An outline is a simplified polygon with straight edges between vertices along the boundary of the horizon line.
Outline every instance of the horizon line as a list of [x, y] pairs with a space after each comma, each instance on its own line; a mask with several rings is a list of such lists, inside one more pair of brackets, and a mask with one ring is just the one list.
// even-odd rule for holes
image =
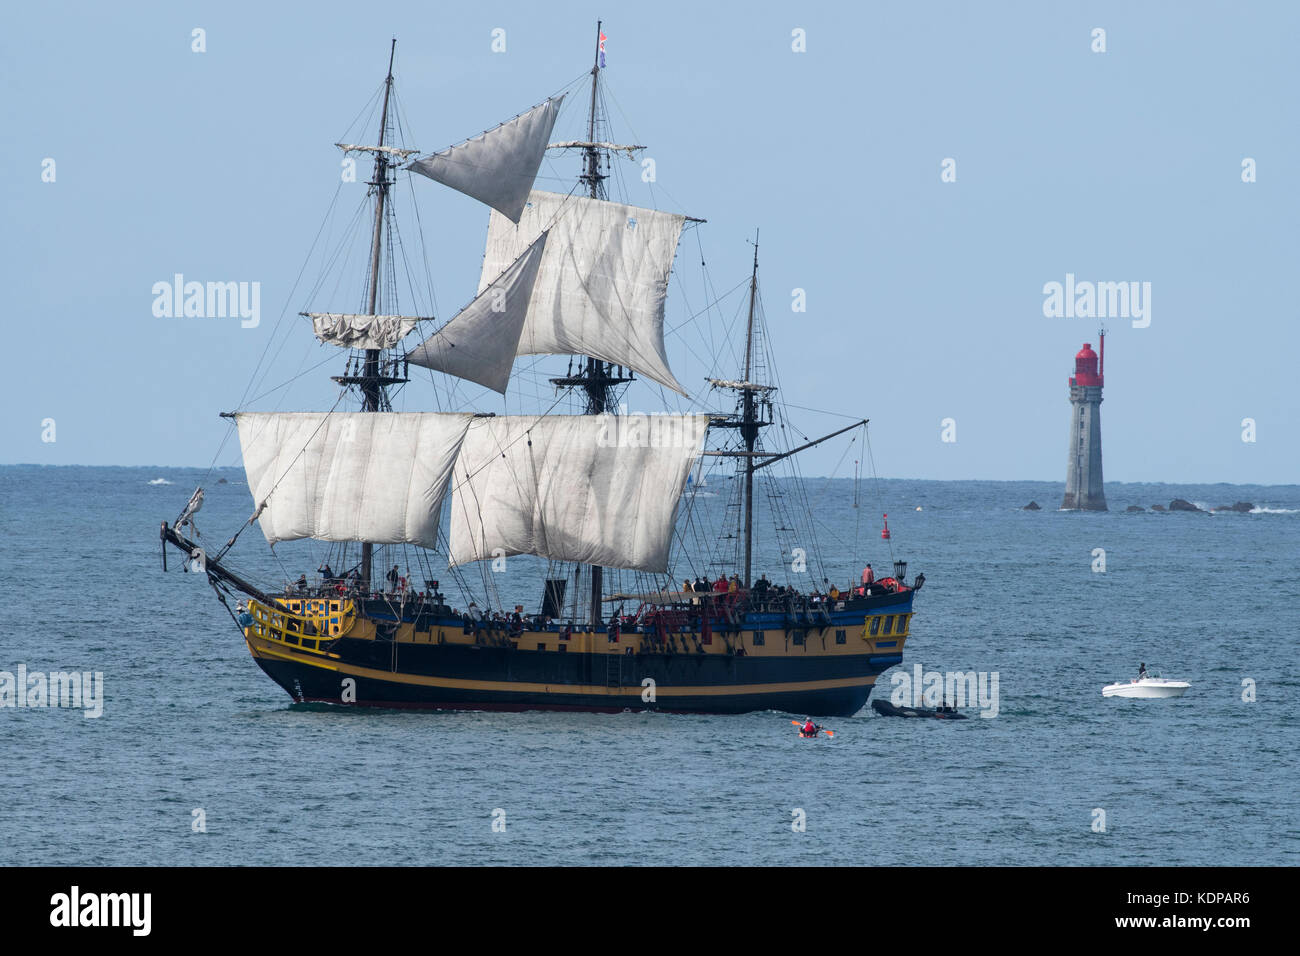
[[[243, 472], [243, 465], [217, 465], [205, 466], [189, 465], [131, 464], [43, 463], [35, 462], [0, 462], [0, 467], [107, 468], [137, 469], [202, 470], [208, 471], [229, 470]], [[1300, 487], [1300, 482], [1227, 481], [1223, 480], [1139, 480], [1103, 479], [1103, 485], [1133, 485], [1150, 484], [1173, 485], [1245, 485], [1283, 488]], [[964, 482], [975, 481], [1009, 483], [1049, 483], [1063, 486], [1067, 483], [1062, 479], [1028, 478], [991, 478], [977, 477], [955, 478], [932, 478], [909, 476], [877, 476], [870, 478], [863, 476], [862, 480], [908, 481], [921, 482]], [[852, 481], [856, 479], [850, 476], [803, 475], [794, 480], [835, 480]], [[790, 480], [791, 476], [778, 476]]]

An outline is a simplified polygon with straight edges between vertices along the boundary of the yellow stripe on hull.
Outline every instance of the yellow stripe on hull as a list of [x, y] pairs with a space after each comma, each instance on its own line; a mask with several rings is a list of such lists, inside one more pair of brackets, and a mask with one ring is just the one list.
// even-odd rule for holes
[[[557, 684], [505, 681], [483, 681], [401, 673], [356, 666], [314, 654], [295, 652], [277, 643], [245, 635], [252, 656], [284, 660], [349, 676], [409, 685], [473, 691], [584, 696], [600, 696], [641, 698], [641, 686], [622, 687], [588, 684]], [[655, 693], [658, 698], [731, 696], [825, 690], [874, 686], [876, 675], [858, 677], [757, 684], [656, 686]]]

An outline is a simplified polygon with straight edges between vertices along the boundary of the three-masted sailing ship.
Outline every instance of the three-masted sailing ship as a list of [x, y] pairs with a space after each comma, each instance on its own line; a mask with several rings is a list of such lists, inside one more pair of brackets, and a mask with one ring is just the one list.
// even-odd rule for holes
[[[598, 139], [596, 116], [602, 57], [592, 67], [586, 140], [550, 142], [563, 97], [558, 95], [482, 134], [426, 157], [390, 142], [391, 51], [376, 144], [339, 144], [346, 153], [373, 156], [368, 286], [359, 312], [305, 312], [320, 342], [348, 351], [339, 398], [361, 403], [353, 412], [232, 412], [255, 511], [221, 548], [206, 549], [193, 524], [203, 488], [160, 537], [186, 554], [186, 566], [204, 573], [235, 620], [257, 665], [297, 701], [390, 707], [621, 710], [735, 713], [767, 708], [821, 715], [851, 715], [863, 707], [879, 674], [900, 661], [921, 576], [909, 587], [903, 561], [881, 582], [853, 576], [842, 585], [786, 587], [754, 575], [755, 475], [811, 446], [867, 424], [864, 420], [789, 450], [765, 450], [762, 434], [773, 421], [773, 388], [757, 374], [758, 246], [750, 278], [743, 366], [738, 379], [709, 378], [710, 391], [735, 397], [731, 411], [630, 415], [618, 406], [619, 391], [638, 376], [686, 396], [668, 363], [664, 337], [664, 304], [679, 236], [689, 217], [610, 201], [604, 188], [611, 153], [641, 150]], [[430, 318], [386, 313], [380, 300], [391, 191], [402, 167], [473, 197], [491, 208], [479, 291], [467, 307], [413, 346], [405, 340]], [[568, 373], [549, 382], [579, 404], [576, 414], [393, 411], [389, 391], [408, 382], [412, 364], [507, 393], [517, 356], [570, 355]], [[731, 574], [698, 573], [682, 584], [668, 574], [684, 506], [691, 509], [704, 460], [733, 460], [738, 495]], [[269, 543], [314, 538], [332, 549], [319, 577], [264, 590], [233, 567], [228, 555], [242, 531], [256, 522]], [[463, 570], [520, 556], [546, 560], [540, 607], [530, 614], [486, 590], [481, 608]], [[580, 187], [568, 194], [539, 190], [535, 182], [547, 149], [575, 151], [583, 158]], [[454, 608], [424, 558], [441, 550], [464, 595]], [[414, 548], [426, 578], [394, 560]]]

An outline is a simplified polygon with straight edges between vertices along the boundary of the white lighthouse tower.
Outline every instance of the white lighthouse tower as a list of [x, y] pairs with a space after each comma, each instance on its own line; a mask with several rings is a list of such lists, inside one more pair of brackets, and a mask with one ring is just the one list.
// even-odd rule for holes
[[1100, 358], [1087, 342], [1076, 355], [1076, 371], [1069, 380], [1072, 415], [1067, 458], [1066, 490], [1061, 509], [1107, 511], [1103, 488], [1100, 408], [1104, 379], [1104, 329], [1100, 334]]

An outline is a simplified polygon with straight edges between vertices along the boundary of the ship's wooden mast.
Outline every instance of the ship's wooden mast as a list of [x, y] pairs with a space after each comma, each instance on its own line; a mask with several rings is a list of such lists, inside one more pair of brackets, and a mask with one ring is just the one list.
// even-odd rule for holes
[[736, 428], [744, 444], [744, 451], [726, 451], [704, 452], [705, 455], [741, 458], [744, 462], [743, 501], [738, 530], [744, 543], [744, 573], [742, 584], [747, 588], [751, 585], [753, 550], [753, 473], [763, 466], [758, 460], [777, 456], [755, 451], [761, 429], [772, 423], [759, 416], [759, 401], [767, 403], [772, 387], [750, 381], [755, 369], [754, 341], [757, 300], [758, 234], [756, 230], [750, 288], [745, 349], [744, 375], [740, 382], [711, 380], [715, 386], [740, 391], [740, 413], [724, 419], [715, 419], [710, 423], [712, 427]]
[[[604, 414], [612, 408], [611, 393], [615, 387], [633, 381], [632, 372], [587, 355], [577, 372], [561, 378], [550, 379], [554, 385], [581, 388], [586, 396], [586, 414]], [[597, 22], [595, 55], [591, 75], [591, 89], [586, 143], [580, 144], [584, 156], [583, 171], [578, 180], [584, 184], [591, 199], [605, 199], [604, 181], [607, 177], [600, 171], [601, 157], [609, 151], [611, 144], [600, 144], [595, 139], [600, 67], [601, 20]], [[590, 568], [591, 586], [590, 590], [591, 608], [589, 623], [593, 630], [600, 625], [603, 593], [603, 568], [593, 564]]]
[[[383, 149], [387, 127], [387, 117], [393, 81], [392, 71], [396, 41], [394, 37], [390, 49], [390, 59], [386, 80], [377, 146], [373, 180], [370, 184], [376, 191], [376, 205], [371, 247], [368, 314], [377, 315], [383, 225], [387, 194], [391, 183], [388, 177], [388, 158]], [[381, 408], [384, 386], [393, 380], [380, 375], [380, 349], [365, 349], [363, 373], [358, 382], [363, 397], [362, 412], [377, 412]], [[361, 549], [360, 574], [362, 590], [369, 593], [372, 577], [373, 543], [363, 541]]]
[[[753, 480], [755, 460], [753, 454], [759, 432], [760, 423], [756, 422], [754, 394], [753, 389], [744, 389], [743, 394], [742, 420], [740, 426], [740, 432], [748, 454], [745, 459], [744, 510], [744, 544], [745, 552], [743, 585], [747, 588], [751, 585], [753, 522]], [[757, 285], [758, 251], [758, 233], [756, 229], [747, 324], [744, 382], [750, 382], [752, 364], [753, 330]]]
[[[394, 83], [393, 70], [396, 42], [394, 38], [390, 47], [390, 57], [384, 86], [378, 142], [374, 145], [335, 144], [346, 152], [372, 152], [375, 157], [374, 174], [368, 184], [373, 190], [376, 199], [369, 260], [370, 275], [365, 315], [375, 316], [380, 314], [380, 285], [382, 273], [383, 237], [385, 218], [389, 211], [388, 194], [394, 182], [390, 177], [391, 171], [415, 151], [387, 145], [388, 118]], [[366, 348], [359, 359], [349, 359], [345, 375], [331, 377], [333, 381], [348, 388], [356, 386], [362, 395], [362, 412], [377, 412], [391, 409], [385, 388], [408, 381], [406, 360], [397, 358], [384, 360], [381, 349]], [[363, 541], [358, 571], [363, 591], [368, 591], [371, 585], [374, 544]]]
[[[591, 93], [588, 122], [588, 144], [585, 148], [586, 160], [586, 178], [591, 199], [599, 198], [603, 177], [599, 171], [599, 151], [595, 144], [595, 121], [600, 63], [601, 20], [597, 22], [596, 48], [592, 70]], [[587, 356], [584, 387], [588, 397], [588, 414], [600, 414], [606, 411], [613, 382], [609, 380], [605, 362]], [[590, 626], [593, 631], [601, 624], [601, 606], [603, 595], [603, 567], [593, 564], [590, 568], [591, 586], [591, 605]]]
[[711, 420], [710, 428], [736, 428], [744, 444], [744, 450], [703, 451], [704, 456], [740, 458], [744, 461], [743, 503], [740, 533], [744, 543], [744, 569], [743, 586], [748, 589], [752, 582], [753, 540], [753, 487], [754, 473], [759, 470], [855, 428], [866, 425], [868, 421], [862, 420], [785, 452], [756, 451], [760, 430], [771, 424], [769, 412], [767, 421], [760, 413], [760, 403], [769, 407], [774, 386], [750, 381], [755, 374], [754, 340], [757, 297], [758, 235], [756, 231], [750, 289], [745, 352], [744, 376], [741, 382], [710, 380], [714, 386], [738, 391], [741, 395], [739, 415]]

